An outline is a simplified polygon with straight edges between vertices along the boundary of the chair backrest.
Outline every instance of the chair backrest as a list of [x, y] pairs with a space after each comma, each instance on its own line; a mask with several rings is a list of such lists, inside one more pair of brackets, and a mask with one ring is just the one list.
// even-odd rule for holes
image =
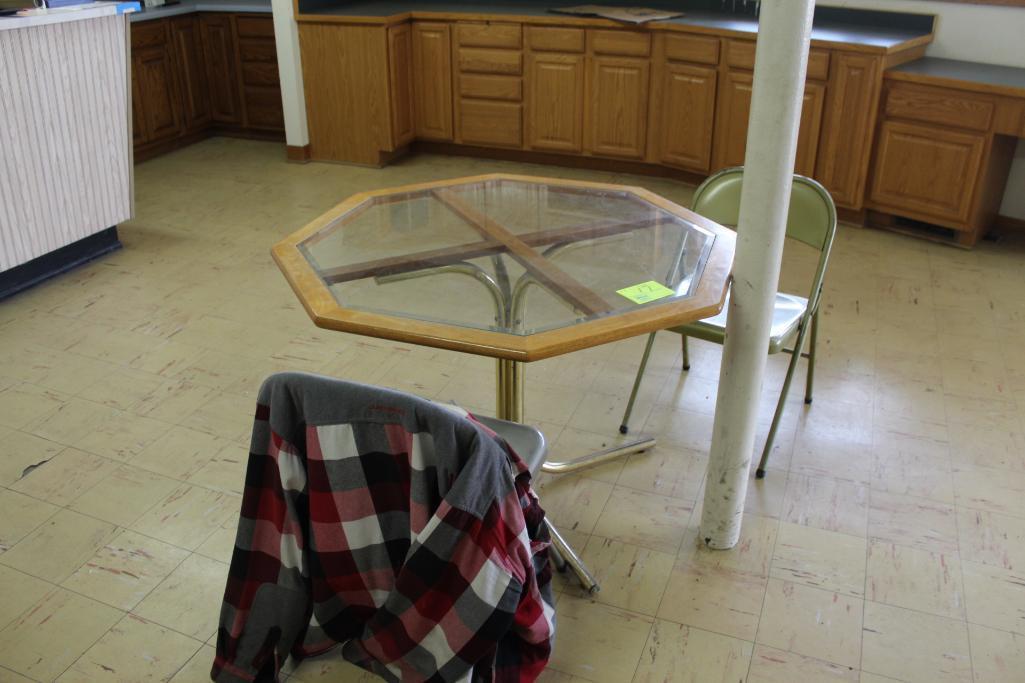
[[[828, 191], [818, 182], [810, 178], [795, 174], [793, 179], [786, 233], [788, 238], [795, 239], [820, 251], [819, 263], [809, 299], [813, 303], [808, 310], [814, 310], [821, 286], [836, 230], [837, 222], [835, 205]], [[720, 171], [707, 178], [695, 191], [692, 202], [692, 209], [699, 214], [721, 224], [736, 227], [739, 221], [740, 201], [744, 167], [732, 167]]]

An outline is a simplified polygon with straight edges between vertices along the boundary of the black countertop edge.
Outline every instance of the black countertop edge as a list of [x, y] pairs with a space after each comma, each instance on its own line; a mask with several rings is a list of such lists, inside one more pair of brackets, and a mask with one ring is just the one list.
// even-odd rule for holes
[[[299, 14], [324, 14], [334, 16], [384, 17], [414, 11], [514, 14], [538, 16], [559, 16], [549, 12], [551, 7], [572, 6], [573, 2], [545, 2], [538, 0], [502, 0], [488, 4], [463, 0], [435, 1], [397, 0], [342, 2], [335, 0], [299, 0]], [[875, 29], [888, 33], [926, 35], [933, 32], [935, 16], [903, 12], [892, 12], [824, 6], [815, 8], [814, 26], [834, 28], [841, 26], [857, 27], [860, 31]], [[653, 0], [638, 2], [637, 6], [699, 14], [706, 22], [715, 18], [731, 25], [756, 27], [755, 1], [751, 0], [680, 0], [673, 2]], [[629, 5], [635, 3], [607, 1], [590, 4]], [[687, 23], [687, 15], [676, 21]]]
[[931, 57], [923, 58], [894, 67], [889, 71], [911, 74], [927, 78], [962, 81], [970, 83], [1020, 90], [1025, 96], [1025, 68], [989, 64]]

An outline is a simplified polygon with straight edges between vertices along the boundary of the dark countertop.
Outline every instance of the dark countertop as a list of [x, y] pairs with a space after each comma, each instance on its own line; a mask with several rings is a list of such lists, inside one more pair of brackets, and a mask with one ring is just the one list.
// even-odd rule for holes
[[887, 73], [917, 77], [909, 80], [957, 81], [984, 87], [988, 90], [997, 89], [1010, 91], [1014, 94], [1025, 96], [1025, 68], [1021, 68], [930, 57], [925, 57], [918, 60], [900, 65], [892, 69]]
[[214, 12], [271, 13], [271, 0], [183, 0], [178, 4], [147, 8], [131, 15], [131, 23], [199, 12]]
[[[397, 0], [342, 2], [330, 0], [300, 0], [300, 14], [308, 16], [361, 17], [386, 18], [413, 12], [420, 16], [436, 13], [453, 13], [503, 15], [571, 20], [586, 18], [549, 12], [550, 7], [569, 6], [573, 3], [546, 2], [537, 0], [499, 1], [485, 4], [458, 0]], [[823, 7], [817, 8], [811, 39], [817, 41], [857, 45], [888, 50], [932, 34], [934, 16]], [[720, 3], [696, 0], [675, 3], [657, 2], [642, 2], [643, 6], [658, 9], [671, 9], [684, 12], [684, 16], [663, 22], [652, 22], [643, 26], [663, 27], [675, 25], [751, 34], [757, 33], [758, 22], [752, 11], [736, 14], [719, 10]]]

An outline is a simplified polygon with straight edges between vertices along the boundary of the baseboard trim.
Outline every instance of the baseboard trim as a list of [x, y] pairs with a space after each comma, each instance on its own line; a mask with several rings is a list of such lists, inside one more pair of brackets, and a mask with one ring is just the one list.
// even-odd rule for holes
[[116, 226], [113, 226], [0, 273], [0, 301], [56, 276], [64, 273], [122, 247], [118, 238]]
[[1025, 231], [1025, 219], [998, 214], [993, 221], [993, 228], [998, 229], [1002, 229], [1018, 231]]
[[288, 162], [299, 163], [308, 163], [311, 159], [310, 144], [300, 146], [286, 145], [286, 158]]

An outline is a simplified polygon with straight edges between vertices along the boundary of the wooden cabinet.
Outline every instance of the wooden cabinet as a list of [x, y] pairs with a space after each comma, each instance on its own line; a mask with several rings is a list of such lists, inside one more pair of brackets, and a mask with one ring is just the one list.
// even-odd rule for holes
[[[725, 71], [719, 93], [715, 139], [714, 170], [744, 164], [752, 93], [753, 73], [745, 69], [730, 68]], [[815, 178], [817, 158], [819, 154], [827, 84], [811, 77], [825, 78], [828, 72], [828, 54], [821, 51], [814, 51], [810, 56], [802, 108], [795, 160], [795, 173]], [[736, 40], [728, 42], [726, 62], [744, 67], [753, 66], [753, 44]]]
[[584, 55], [542, 52], [531, 53], [527, 57], [527, 100], [526, 129], [527, 145], [530, 149], [578, 153], [582, 151], [585, 61]]
[[154, 156], [211, 133], [269, 138], [283, 137], [284, 125], [272, 21], [269, 15], [240, 15], [225, 13], [201, 13], [192, 15], [142, 21], [131, 24], [132, 61], [133, 140], [136, 161]]
[[453, 139], [451, 44], [451, 33], [449, 24], [430, 22], [414, 22], [412, 26], [412, 69], [414, 124], [416, 137], [430, 140], [449, 141]]
[[412, 49], [411, 30], [409, 24], [402, 24], [388, 29], [389, 79], [391, 107], [392, 141], [395, 147], [407, 144], [415, 138], [412, 85]]
[[718, 73], [715, 67], [665, 62], [659, 66], [656, 76], [659, 81], [659, 95], [653, 102], [652, 130], [656, 132], [651, 141], [656, 150], [651, 154], [658, 162], [680, 167], [697, 172], [707, 172], [710, 167], [714, 126]]
[[881, 82], [881, 59], [875, 56], [857, 53], [834, 52], [831, 62], [828, 89], [824, 110], [823, 128], [814, 177], [829, 190], [838, 206], [856, 210], [862, 207], [865, 181], [876, 119], [876, 113]]
[[881, 126], [877, 145], [870, 199], [879, 208], [889, 208], [899, 213], [911, 212], [939, 224], [956, 226], [969, 220], [976, 178], [979, 174], [986, 145], [986, 136], [981, 133], [954, 131], [931, 125], [886, 121]]
[[284, 131], [284, 122], [272, 17], [259, 15], [236, 15], [234, 19], [236, 46], [240, 76], [239, 80], [242, 104], [243, 126], [249, 129], [276, 131]]
[[[523, 73], [522, 30], [519, 24], [492, 22], [460, 22], [455, 25], [456, 37], [454, 48], [456, 77], [459, 81], [459, 88], [455, 98], [455, 123], [454, 138], [457, 143], [478, 146], [490, 146], [519, 148], [523, 146], [523, 130], [522, 77]], [[504, 101], [493, 96], [504, 94]]]
[[1006, 133], [1018, 134], [1014, 121], [1025, 109], [1025, 98], [1011, 99], [991, 93], [899, 81], [886, 81], [883, 91], [882, 116], [869, 175], [866, 204], [869, 209], [890, 215], [881, 218], [874, 214], [872, 220], [888, 224], [897, 216], [953, 229], [960, 244], [970, 245], [987, 232], [998, 211], [1017, 141]]
[[212, 120], [210, 90], [209, 81], [204, 62], [205, 58], [198, 18], [194, 16], [171, 18], [169, 25], [179, 79], [183, 108], [185, 132], [193, 132], [203, 128]]
[[585, 116], [586, 150], [596, 155], [633, 159], [642, 159], [645, 154], [649, 89], [650, 61], [644, 58], [599, 55], [591, 55], [587, 84], [587, 106]]
[[241, 110], [237, 79], [237, 73], [235, 55], [235, 44], [230, 16], [222, 14], [204, 14], [199, 17], [199, 24], [203, 47], [204, 61], [209, 88], [212, 121], [222, 124], [241, 124]]
[[133, 52], [132, 59], [133, 78], [137, 80], [132, 89], [139, 95], [133, 101], [133, 120], [138, 120], [142, 125], [142, 133], [135, 138], [142, 144], [156, 142], [177, 136], [181, 131], [181, 107], [178, 101], [178, 92], [174, 60], [171, 47], [166, 41], [165, 26], [158, 26], [163, 42], [149, 45]]

